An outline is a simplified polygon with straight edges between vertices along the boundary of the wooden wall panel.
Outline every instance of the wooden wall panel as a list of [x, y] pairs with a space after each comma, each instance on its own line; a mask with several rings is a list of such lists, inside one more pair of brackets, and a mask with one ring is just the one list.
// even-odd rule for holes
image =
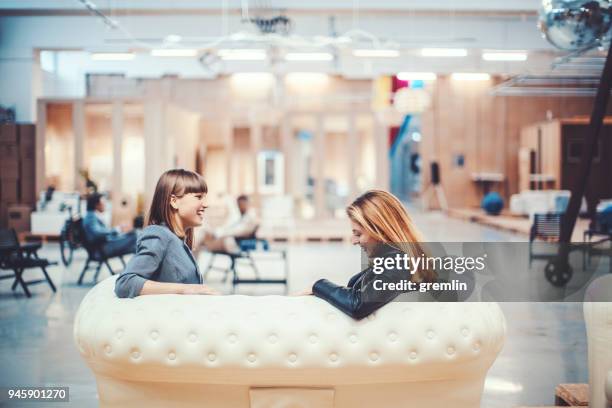
[[[567, 118], [579, 116], [589, 117], [594, 98], [574, 97], [498, 97], [490, 95], [491, 88], [500, 82], [499, 78], [481, 82], [456, 82], [447, 77], [439, 77], [432, 92], [432, 104], [422, 117], [422, 147], [424, 177], [423, 190], [430, 184], [430, 163], [436, 160], [440, 162], [442, 184], [450, 207], [478, 207], [483, 194], [471, 179], [471, 172], [500, 172], [505, 174], [507, 183], [494, 186], [494, 190], [500, 192], [508, 204], [510, 195], [520, 191], [519, 180], [519, 155], [522, 129], [529, 125], [545, 121], [549, 118]], [[465, 158], [465, 166], [459, 168], [453, 162], [457, 154], [463, 154]], [[552, 156], [558, 154], [551, 150], [546, 162], [554, 164]], [[608, 114], [612, 113], [612, 107], [608, 106]]]

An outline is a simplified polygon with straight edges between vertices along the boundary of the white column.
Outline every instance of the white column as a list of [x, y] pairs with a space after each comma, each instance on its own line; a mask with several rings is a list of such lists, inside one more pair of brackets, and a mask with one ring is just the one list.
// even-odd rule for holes
[[112, 188], [111, 193], [113, 211], [114, 215], [119, 208], [122, 198], [123, 200], [122, 171], [122, 154], [123, 140], [124, 122], [123, 109], [124, 105], [122, 101], [114, 101], [112, 105], [112, 137], [113, 141], [112, 145], [113, 157]]
[[294, 141], [292, 136], [291, 123], [291, 117], [288, 115], [284, 115], [280, 123], [280, 136], [281, 150], [283, 154], [284, 162], [284, 194], [288, 194], [294, 197], [295, 195], [292, 173], [292, 169], [295, 167], [293, 150], [294, 148]]
[[250, 151], [253, 162], [252, 164], [253, 180], [253, 189], [254, 203], [256, 206], [259, 205], [260, 200], [259, 191], [259, 175], [257, 159], [258, 158], [258, 154], [261, 148], [262, 130], [262, 124], [255, 121], [252, 121], [250, 127]]
[[45, 154], [46, 135], [45, 134], [47, 123], [47, 104], [44, 102], [39, 100], [37, 104], [36, 140], [36, 151], [35, 155], [36, 163], [35, 172], [36, 170], [35, 178], [36, 192], [38, 194], [47, 187], [45, 184], [46, 171]]
[[377, 188], [389, 191], [389, 160], [388, 153], [389, 155], [388, 138], [388, 128], [381, 120], [381, 119], [375, 116], [374, 121], [375, 125], [374, 135], [376, 154], [376, 178], [375, 183]]
[[74, 186], [75, 190], [79, 191], [84, 182], [79, 172], [84, 169], [84, 143], [86, 135], [85, 132], [85, 106], [84, 101], [78, 100], [73, 103], [72, 118], [74, 134], [74, 170], [75, 168]]
[[316, 121], [316, 130], [314, 138], [314, 152], [313, 157], [315, 185], [314, 193], [315, 209], [315, 217], [320, 219], [322, 218], [326, 218], [325, 191], [325, 176], [324, 172], [325, 154], [325, 143], [324, 120], [323, 114], [318, 113]]
[[350, 114], [348, 118], [348, 138], [347, 155], [346, 160], [348, 161], [349, 171], [348, 178], [349, 176], [349, 191], [348, 195], [349, 201], [354, 199], [357, 194], [357, 170], [356, 168], [357, 158], [359, 154], [358, 149], [358, 144], [356, 126], [356, 114]]
[[156, 184], [159, 177], [167, 168], [165, 168], [166, 161], [164, 154], [163, 126], [164, 124], [162, 103], [158, 101], [147, 101], [144, 106], [144, 133], [145, 155], [144, 165], [145, 167], [145, 189], [144, 194], [145, 208], [149, 208]]

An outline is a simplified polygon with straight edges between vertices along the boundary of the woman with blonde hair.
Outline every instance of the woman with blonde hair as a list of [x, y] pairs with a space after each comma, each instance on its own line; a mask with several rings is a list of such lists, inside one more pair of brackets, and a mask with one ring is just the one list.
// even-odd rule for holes
[[369, 266], [351, 278], [346, 286], [339, 286], [326, 279], [319, 279], [306, 294], [312, 294], [328, 302], [355, 319], [362, 319], [406, 291], [402, 290], [379, 290], [383, 283], [396, 283], [408, 280], [415, 282], [433, 282], [436, 278], [435, 272], [421, 268], [413, 271], [395, 267], [386, 270], [382, 273], [375, 273], [373, 266], [374, 258], [394, 258], [405, 255], [416, 258], [426, 255], [421, 235], [401, 203], [395, 196], [388, 192], [380, 190], [370, 190], [358, 197], [346, 210], [352, 226], [352, 244], [359, 245], [368, 256]]

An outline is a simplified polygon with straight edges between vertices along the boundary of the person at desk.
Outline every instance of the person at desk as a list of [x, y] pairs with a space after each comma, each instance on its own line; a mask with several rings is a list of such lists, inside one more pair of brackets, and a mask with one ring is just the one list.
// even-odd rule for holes
[[216, 231], [205, 231], [202, 242], [204, 247], [209, 251], [214, 252], [218, 252], [237, 253], [241, 251], [238, 243], [240, 239], [253, 238], [258, 226], [258, 221], [253, 211], [250, 207], [249, 198], [245, 195], [240, 195], [236, 201], [240, 216], [236, 221], [232, 222], [225, 226], [220, 228]]
[[136, 249], [137, 233], [133, 230], [128, 232], [126, 227], [110, 228], [105, 225], [101, 218], [101, 214], [105, 211], [105, 203], [101, 195], [97, 193], [93, 193], [87, 197], [87, 212], [83, 220], [83, 227], [85, 238], [89, 243], [101, 245], [103, 251], [108, 257], [112, 257], [135, 253]]

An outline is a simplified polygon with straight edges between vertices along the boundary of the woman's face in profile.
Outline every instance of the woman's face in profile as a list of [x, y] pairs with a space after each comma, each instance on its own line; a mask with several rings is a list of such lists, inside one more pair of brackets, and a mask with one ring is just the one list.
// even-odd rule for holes
[[206, 208], [206, 193], [188, 193], [180, 197], [176, 197], [175, 206], [178, 212], [178, 215], [181, 219], [184, 228], [196, 227], [203, 224], [204, 211]]
[[360, 225], [355, 222], [351, 220], [352, 235], [351, 240], [352, 245], [358, 245], [365, 251], [368, 256], [372, 256], [375, 247], [379, 242], [376, 240], [363, 229]]

